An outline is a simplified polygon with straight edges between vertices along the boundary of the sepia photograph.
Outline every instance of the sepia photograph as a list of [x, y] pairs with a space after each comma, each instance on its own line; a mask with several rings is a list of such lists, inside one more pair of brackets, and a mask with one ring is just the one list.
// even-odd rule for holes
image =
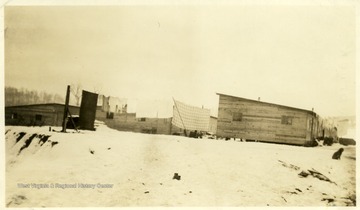
[[86, 3], [72, 4], [55, 1], [27, 5], [9, 1], [3, 4], [3, 91], [3, 142], [4, 208], [105, 207], [318, 207], [356, 207], [356, 111], [356, 92], [357, 86], [356, 63], [358, 7], [353, 1], [320, 1], [316, 3], [306, 3], [299, 1], [277, 2], [249, 1], [202, 1], [136, 2], [122, 1], [112, 4]]

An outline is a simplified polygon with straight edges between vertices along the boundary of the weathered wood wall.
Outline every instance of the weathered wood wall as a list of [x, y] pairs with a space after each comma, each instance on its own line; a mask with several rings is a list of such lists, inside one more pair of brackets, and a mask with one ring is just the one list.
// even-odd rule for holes
[[[312, 132], [311, 126], [314, 126], [315, 122], [311, 122], [313, 118], [309, 111], [255, 101], [224, 95], [220, 95], [219, 104], [217, 128], [217, 136], [235, 138], [242, 138], [270, 142], [302, 145], [311, 140]], [[283, 120], [285, 116], [287, 119]]]
[[[27, 105], [21, 106], [5, 107], [5, 125], [12, 125], [35, 126], [50, 125], [53, 126], [61, 126], [62, 124], [63, 110], [64, 112], [64, 105], [60, 104], [40, 104], [38, 105]], [[73, 115], [79, 115], [79, 107], [69, 106], [70, 113]], [[36, 115], [40, 115], [42, 119], [36, 119]]]

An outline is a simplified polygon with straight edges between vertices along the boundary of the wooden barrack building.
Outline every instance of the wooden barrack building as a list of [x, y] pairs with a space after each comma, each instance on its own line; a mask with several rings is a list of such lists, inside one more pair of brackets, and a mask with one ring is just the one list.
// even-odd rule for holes
[[318, 135], [321, 131], [318, 115], [312, 111], [291, 107], [253, 100], [217, 93], [219, 96], [218, 119], [217, 124], [217, 136], [225, 138], [239, 138], [267, 142], [288, 144], [297, 145], [309, 145]]
[[[52, 103], [45, 104], [37, 104], [25, 105], [11, 106], [5, 107], [5, 125], [11, 125], [32, 126], [41, 126], [45, 125], [56, 126], [60, 126], [62, 125], [64, 110], [64, 104]], [[74, 106], [69, 106], [69, 110], [72, 115], [79, 115], [80, 107]]]

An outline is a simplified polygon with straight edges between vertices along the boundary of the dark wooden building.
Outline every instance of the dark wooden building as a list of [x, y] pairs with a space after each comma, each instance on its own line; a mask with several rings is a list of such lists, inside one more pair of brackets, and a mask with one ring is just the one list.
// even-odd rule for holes
[[308, 145], [321, 133], [319, 123], [319, 117], [312, 111], [291, 107], [269, 103], [242, 98], [218, 93], [219, 97], [218, 119], [217, 126], [217, 136], [227, 138], [240, 138], [259, 141], [297, 145]]
[[[48, 104], [37, 104], [27, 105], [11, 106], [5, 107], [5, 125], [12, 125], [35, 126], [40, 126], [44, 125], [57, 126], [62, 126], [62, 121], [64, 110], [64, 104], [52, 103]], [[79, 115], [79, 107], [73, 106], [69, 106], [69, 110], [72, 115]]]

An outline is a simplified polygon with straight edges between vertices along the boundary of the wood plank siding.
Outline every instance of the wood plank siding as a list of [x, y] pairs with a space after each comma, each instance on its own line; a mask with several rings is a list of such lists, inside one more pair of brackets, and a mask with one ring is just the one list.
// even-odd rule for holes
[[[5, 125], [12, 125], [35, 126], [41, 126], [45, 125], [58, 126], [62, 126], [62, 120], [64, 109], [64, 104], [59, 104], [53, 103], [51, 104], [41, 104], [25, 105], [5, 107]], [[79, 107], [69, 106], [70, 113], [73, 115], [79, 115]]]
[[219, 97], [218, 119], [217, 126], [217, 136], [229, 138], [242, 138], [269, 142], [291, 144], [300, 145], [304, 145], [307, 141], [311, 141], [315, 134], [317, 123], [316, 114], [311, 111], [305, 110], [273, 104], [226, 95], [218, 93]]

